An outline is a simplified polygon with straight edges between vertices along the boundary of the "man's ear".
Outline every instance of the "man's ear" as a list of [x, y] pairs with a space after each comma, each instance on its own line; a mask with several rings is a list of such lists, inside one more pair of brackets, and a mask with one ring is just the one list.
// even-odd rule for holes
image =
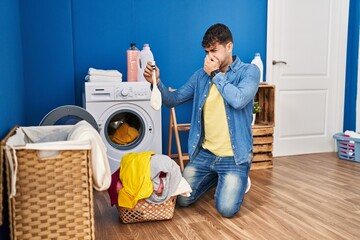
[[234, 43], [230, 42], [226, 44], [226, 51], [230, 53], [231, 51], [232, 53], [233, 48], [233, 44]]

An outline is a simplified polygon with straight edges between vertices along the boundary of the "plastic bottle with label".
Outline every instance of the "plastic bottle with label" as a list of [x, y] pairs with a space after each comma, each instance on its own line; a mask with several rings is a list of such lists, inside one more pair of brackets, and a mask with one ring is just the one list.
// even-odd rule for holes
[[144, 71], [148, 62], [150, 61], [150, 62], [154, 61], [154, 57], [150, 49], [150, 47], [148, 43], [144, 44], [143, 48], [140, 52], [137, 62], [138, 74], [138, 81], [142, 82], [147, 80], [145, 78], [143, 75]]
[[261, 59], [260, 53], [256, 53], [254, 58], [251, 63], [252, 64], [254, 64], [259, 68], [260, 72], [260, 82], [264, 82], [263, 73], [263, 63]]
[[136, 44], [131, 42], [130, 47], [127, 51], [127, 81], [130, 82], [136, 82], [138, 79], [138, 75], [137, 60], [140, 53], [140, 50], [136, 48]]

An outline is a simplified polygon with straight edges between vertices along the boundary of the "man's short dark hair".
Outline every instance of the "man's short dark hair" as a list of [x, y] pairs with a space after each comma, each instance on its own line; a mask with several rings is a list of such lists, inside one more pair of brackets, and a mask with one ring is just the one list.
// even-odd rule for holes
[[226, 25], [219, 23], [212, 25], [206, 32], [203, 38], [202, 43], [202, 47], [205, 48], [210, 46], [218, 42], [220, 44], [226, 44], [229, 42], [233, 42], [232, 34], [230, 30]]

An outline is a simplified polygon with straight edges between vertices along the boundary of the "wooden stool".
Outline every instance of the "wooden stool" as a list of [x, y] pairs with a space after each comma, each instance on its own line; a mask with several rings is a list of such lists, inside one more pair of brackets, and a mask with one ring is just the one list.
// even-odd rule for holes
[[[184, 161], [190, 160], [189, 159], [189, 157], [187, 153], [183, 153], [182, 151], [180, 139], [179, 134], [180, 131], [189, 131], [190, 129], [190, 123], [177, 123], [175, 108], [174, 107], [170, 109], [169, 134], [168, 143], [168, 156], [176, 161], [178, 158], [181, 171], [185, 170], [184, 169]], [[175, 154], [171, 153], [172, 145], [173, 132], [174, 132], [177, 151], [179, 153]], [[174, 91], [174, 89], [169, 88], [170, 91]]]

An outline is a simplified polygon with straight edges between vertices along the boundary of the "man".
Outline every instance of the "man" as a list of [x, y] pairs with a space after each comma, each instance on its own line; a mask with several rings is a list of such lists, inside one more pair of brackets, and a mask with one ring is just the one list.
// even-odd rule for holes
[[[206, 31], [202, 41], [202, 45], [206, 53], [203, 68], [196, 71], [184, 85], [172, 93], [160, 80], [160, 71], [156, 66], [156, 79], [165, 106], [172, 107], [193, 99], [191, 126], [189, 134], [188, 150], [190, 160], [183, 172], [183, 176], [189, 183], [193, 191], [190, 197], [178, 196], [178, 205], [185, 207], [197, 201], [200, 196], [211, 188], [216, 186], [215, 199], [215, 207], [223, 217], [232, 217], [240, 210], [247, 185], [249, 172], [252, 159], [252, 149], [253, 143], [251, 126], [254, 97], [257, 91], [260, 79], [260, 71], [255, 65], [242, 63], [238, 57], [232, 55], [233, 45], [232, 34], [228, 27], [223, 24], [215, 24]], [[145, 79], [152, 84], [152, 68], [149, 62], [144, 72]]]

